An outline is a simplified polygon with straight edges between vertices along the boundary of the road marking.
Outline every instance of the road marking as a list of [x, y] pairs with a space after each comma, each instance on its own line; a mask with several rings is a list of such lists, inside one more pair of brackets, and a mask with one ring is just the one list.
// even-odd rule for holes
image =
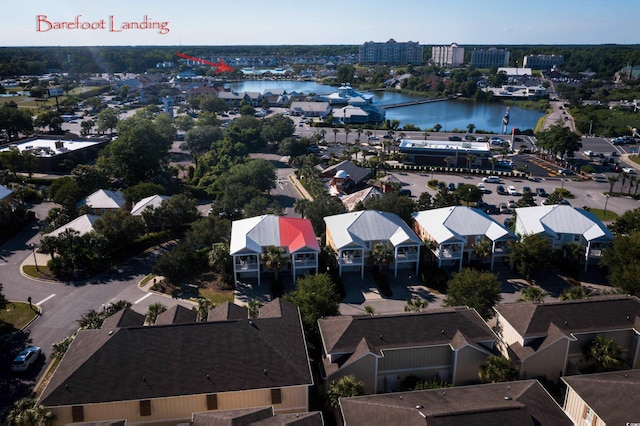
[[55, 296], [57, 295], [55, 294], [51, 294], [51, 295], [40, 301], [36, 303], [36, 305], [40, 305], [49, 300]]
[[151, 293], [147, 293], [147, 294], [139, 299], [132, 304], [137, 304], [141, 302], [153, 294]]

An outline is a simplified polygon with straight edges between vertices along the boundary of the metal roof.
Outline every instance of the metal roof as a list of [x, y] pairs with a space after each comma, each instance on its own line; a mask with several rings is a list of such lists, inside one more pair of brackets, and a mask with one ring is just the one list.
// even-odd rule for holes
[[554, 237], [560, 234], [566, 234], [581, 235], [588, 241], [600, 240], [601, 241], [613, 241], [613, 235], [609, 229], [593, 214], [582, 209], [578, 209], [565, 205], [551, 205], [547, 206], [541, 206], [521, 208], [516, 209], [517, 219], [518, 217], [517, 230], [522, 235], [530, 234], [545, 233]]
[[232, 222], [230, 250], [231, 255], [243, 253], [261, 253], [263, 247], [273, 246], [280, 247], [287, 247], [290, 254], [304, 249], [319, 252], [320, 249], [310, 221], [306, 219], [288, 218], [272, 215], [264, 215]]

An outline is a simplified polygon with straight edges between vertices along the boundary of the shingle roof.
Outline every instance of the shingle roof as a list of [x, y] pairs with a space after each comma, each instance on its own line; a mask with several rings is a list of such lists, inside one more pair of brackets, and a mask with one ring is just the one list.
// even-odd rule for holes
[[114, 314], [106, 318], [101, 328], [104, 329], [111, 329], [123, 327], [129, 327], [140, 326], [144, 325], [145, 320], [145, 316], [141, 314], [136, 312], [129, 308], [121, 310]]
[[156, 325], [181, 324], [186, 323], [195, 323], [197, 319], [197, 312], [185, 307], [181, 305], [174, 305], [174, 306], [159, 314], [156, 319], [155, 324]]
[[350, 179], [357, 183], [366, 181], [372, 174], [371, 169], [358, 166], [354, 163], [348, 160], [345, 160], [337, 164], [328, 167], [321, 172], [323, 176], [329, 177], [333, 177], [338, 170], [343, 170], [349, 175]]
[[624, 425], [632, 419], [640, 419], [640, 374], [640, 370], [627, 370], [621, 371], [584, 375], [566, 376], [561, 379], [577, 393], [602, 421], [609, 425]]
[[461, 206], [455, 206], [412, 213], [414, 218], [438, 243], [454, 240], [465, 241], [468, 236], [484, 235], [492, 241], [511, 240], [518, 239], [515, 235], [503, 226], [498, 223], [485, 213], [477, 209]]
[[293, 304], [281, 301], [283, 316], [245, 320], [234, 320], [215, 322], [80, 331], [64, 357], [40, 399], [40, 404], [47, 406], [70, 405], [147, 399], [185, 395], [194, 395], [313, 384], [298, 310]]
[[395, 246], [408, 244], [409, 245], [421, 245], [422, 242], [402, 219], [398, 216], [392, 213], [370, 210], [360, 211], [325, 217], [324, 220], [330, 233], [334, 243], [338, 249], [349, 246], [357, 245], [363, 247], [366, 241], [389, 241]]
[[371, 316], [341, 316], [324, 318], [318, 321], [326, 353], [352, 353], [364, 338], [379, 355], [381, 350], [389, 348], [451, 344], [459, 331], [469, 342], [493, 342], [498, 339], [474, 309], [463, 307], [452, 308], [435, 309], [419, 313]]
[[640, 315], [640, 299], [634, 296], [620, 295], [590, 297], [585, 300], [545, 302], [520, 302], [500, 304], [495, 307], [496, 311], [507, 321], [511, 324], [522, 337], [532, 337], [545, 335], [551, 323], [555, 324], [558, 328], [566, 333], [600, 331], [617, 329], [632, 328]]
[[381, 191], [374, 187], [369, 187], [362, 190], [344, 196], [340, 199], [345, 206], [348, 211], [352, 211], [359, 202], [364, 202], [370, 198], [382, 195]]
[[339, 399], [345, 425], [365, 425], [390, 424], [407, 426], [414, 425], [461, 425], [465, 424], [482, 425], [573, 425], [571, 421], [539, 383], [533, 379], [512, 382], [455, 387], [451, 388], [409, 392], [391, 393]]
[[250, 426], [267, 425], [282, 426], [286, 425], [299, 426], [320, 426], [324, 425], [322, 412], [309, 412], [286, 414], [274, 414], [273, 407], [257, 407], [244, 409], [228, 410], [211, 411], [194, 414], [191, 426], [234, 426], [245, 425]]
[[230, 302], [225, 302], [222, 304], [217, 306], [209, 311], [207, 321], [210, 322], [232, 320], [240, 320], [249, 318], [248, 309], [245, 307], [236, 305]]

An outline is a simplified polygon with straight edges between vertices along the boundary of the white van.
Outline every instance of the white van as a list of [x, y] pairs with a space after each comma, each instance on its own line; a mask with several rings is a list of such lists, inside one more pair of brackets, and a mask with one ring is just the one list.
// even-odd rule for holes
[[500, 178], [497, 176], [490, 176], [482, 178], [484, 179], [481, 180], [486, 183], [500, 183]]

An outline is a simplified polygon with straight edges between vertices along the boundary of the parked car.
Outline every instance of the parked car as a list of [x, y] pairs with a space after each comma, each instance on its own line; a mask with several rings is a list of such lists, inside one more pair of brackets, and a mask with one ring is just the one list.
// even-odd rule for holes
[[477, 186], [480, 190], [481, 191], [484, 193], [486, 191], [486, 187], [485, 187], [484, 183], [481, 182], [477, 184]]
[[501, 201], [498, 205], [500, 212], [500, 213], [504, 213], [506, 214], [510, 213], [510, 210], [506, 203], [502, 202]]
[[503, 220], [503, 225], [508, 228], [512, 226], [514, 222], [513, 223], [513, 218], [505, 218], [504, 222]]
[[449, 191], [455, 191], [456, 189], [456, 185], [453, 183], [449, 183], [448, 186]]
[[486, 206], [485, 212], [488, 214], [493, 215], [500, 214], [500, 209], [494, 204], [490, 204]]
[[574, 173], [572, 170], [563, 168], [562, 169], [558, 169], [558, 174], [565, 176], [569, 175], [573, 175]]
[[41, 353], [41, 349], [37, 347], [30, 346], [21, 351], [15, 358], [12, 363], [11, 369], [15, 372], [23, 372], [28, 370], [36, 361], [40, 357]]
[[502, 185], [498, 185], [496, 188], [497, 193], [500, 195], [506, 195], [508, 194], [504, 186]]
[[518, 193], [515, 187], [513, 186], [508, 186], [507, 191], [509, 195], [518, 195]]
[[403, 196], [407, 196], [410, 197], [411, 195], [411, 191], [408, 189], [400, 189], [399, 191], [399, 195]]
[[544, 188], [539, 188], [541, 187], [537, 188], [536, 189], [536, 194], [541, 197], [547, 197], [548, 195]]
[[481, 180], [486, 183], [500, 183], [500, 178], [497, 176], [490, 176], [482, 178], [484, 179]]
[[508, 208], [513, 209], [517, 208], [515, 200], [511, 199], [509, 199], [507, 203]]
[[462, 138], [459, 136], [449, 136], [449, 138], [447, 138], [451, 141], [462, 141]]
[[[523, 189], [523, 194], [528, 192], [531, 193], [532, 191], [530, 187], [528, 186], [524, 186]], [[534, 193], [533, 195], [535, 195]]]
[[624, 167], [623, 166], [622, 171], [627, 173], [630, 174], [635, 174], [635, 170], [633, 168], [629, 167]]

